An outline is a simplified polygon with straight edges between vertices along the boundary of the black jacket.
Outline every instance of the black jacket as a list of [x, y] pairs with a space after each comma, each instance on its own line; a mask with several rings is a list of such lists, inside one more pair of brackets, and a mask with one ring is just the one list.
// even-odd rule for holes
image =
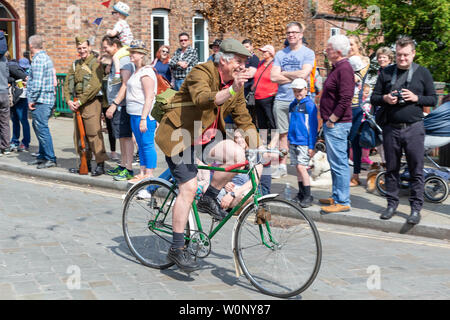
[[[411, 82], [406, 89], [409, 90], [418, 96], [419, 100], [415, 103], [411, 102], [401, 105], [390, 105], [383, 100], [383, 96], [391, 92], [391, 81], [395, 68], [397, 68], [396, 63], [383, 69], [378, 77], [376, 84], [371, 97], [371, 104], [374, 106], [380, 106], [385, 107], [388, 123], [411, 123], [423, 120], [423, 107], [426, 106], [434, 107], [438, 101], [432, 76], [427, 68], [419, 66], [412, 76]], [[397, 69], [398, 77], [399, 79], [406, 70]]]

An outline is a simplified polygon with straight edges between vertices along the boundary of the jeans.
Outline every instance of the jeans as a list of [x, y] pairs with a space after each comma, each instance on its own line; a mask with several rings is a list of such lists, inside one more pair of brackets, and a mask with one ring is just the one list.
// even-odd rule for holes
[[175, 81], [174, 90], [179, 91], [180, 88], [185, 79], [175, 79]]
[[28, 149], [31, 140], [30, 133], [30, 126], [28, 120], [28, 102], [26, 98], [21, 98], [11, 110], [11, 117], [13, 132], [11, 140], [11, 144], [18, 146], [20, 145], [20, 125], [22, 124], [23, 135], [22, 144]]
[[350, 123], [335, 123], [333, 128], [328, 128], [324, 123], [324, 134], [326, 145], [327, 155], [330, 166], [332, 178], [332, 199], [338, 204], [350, 206], [350, 168], [348, 162], [348, 156], [347, 152], [348, 142], [348, 137], [352, 124]]
[[48, 125], [48, 121], [51, 115], [53, 105], [48, 104], [36, 103], [34, 106], [35, 110], [31, 110], [32, 116], [32, 126], [36, 135], [37, 139], [39, 143], [39, 154], [37, 158], [43, 160], [47, 160], [51, 161], [56, 162], [52, 139]]
[[[156, 120], [151, 120], [147, 116], [147, 131], [143, 133], [140, 131], [139, 127], [141, 119], [141, 115], [130, 115], [131, 127], [137, 143], [138, 147], [140, 166], [148, 169], [152, 169], [156, 168], [157, 162], [157, 154], [154, 141], [154, 136], [156, 128]], [[126, 112], [123, 109], [122, 112]]]

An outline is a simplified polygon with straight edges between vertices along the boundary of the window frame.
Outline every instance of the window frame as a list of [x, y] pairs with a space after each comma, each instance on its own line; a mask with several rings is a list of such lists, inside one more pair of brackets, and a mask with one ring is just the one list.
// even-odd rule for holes
[[194, 49], [197, 41], [202, 41], [200, 40], [196, 41], [195, 36], [195, 20], [197, 19], [201, 19], [204, 21], [203, 34], [204, 49], [203, 52], [204, 60], [200, 59], [201, 58], [201, 54], [202, 53], [198, 52], [199, 57], [199, 63], [206, 62], [209, 56], [209, 36], [208, 23], [207, 19], [203, 17], [204, 16], [199, 13], [197, 13], [193, 16], [192, 21], [192, 45]]
[[169, 45], [169, 36], [170, 38], [169, 29], [169, 10], [165, 9], [153, 9], [151, 15], [151, 28], [150, 26], [151, 32], [151, 46], [151, 57], [153, 61], [155, 58], [155, 52], [154, 48], [155, 48], [154, 26], [154, 18], [163, 18], [163, 25], [164, 39], [155, 39], [158, 41], [164, 40], [164, 45]]

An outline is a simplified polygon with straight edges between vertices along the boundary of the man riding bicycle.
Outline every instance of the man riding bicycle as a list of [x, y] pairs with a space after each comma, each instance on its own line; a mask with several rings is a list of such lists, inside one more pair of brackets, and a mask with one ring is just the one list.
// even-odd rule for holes
[[[249, 79], [249, 75], [245, 67], [245, 63], [251, 54], [239, 41], [232, 39], [226, 39], [222, 43], [214, 61], [209, 61], [194, 67], [171, 102], [172, 108], [164, 116], [156, 133], [155, 141], [164, 153], [170, 170], [178, 185], [179, 191], [173, 209], [173, 241], [168, 253], [168, 259], [176, 264], [179, 268], [189, 272], [199, 269], [198, 264], [184, 246], [184, 231], [188, 220], [189, 212], [197, 190], [197, 169], [195, 157], [205, 162], [215, 161], [225, 166], [245, 162], [245, 150], [232, 140], [223, 139], [225, 132], [225, 118], [230, 114], [238, 129], [244, 132], [249, 147], [258, 147], [260, 143], [259, 136], [246, 106], [246, 101], [244, 97], [244, 84]], [[230, 173], [216, 171], [208, 188], [197, 204], [198, 210], [210, 214], [217, 220], [221, 220], [228, 214], [220, 206], [216, 199], [220, 191], [234, 175]]]

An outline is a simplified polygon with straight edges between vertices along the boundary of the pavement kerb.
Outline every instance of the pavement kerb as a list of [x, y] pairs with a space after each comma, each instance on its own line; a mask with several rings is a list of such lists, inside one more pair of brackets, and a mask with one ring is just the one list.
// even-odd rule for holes
[[[366, 228], [380, 231], [424, 237], [445, 240], [450, 240], [450, 228], [448, 228], [428, 223], [421, 223], [415, 226], [411, 226], [402, 219], [395, 217], [388, 221], [378, 219], [380, 215], [359, 210], [351, 209], [353, 211], [336, 214], [321, 214], [319, 206], [314, 206], [303, 210], [315, 221], [324, 223], [344, 225], [353, 227]], [[76, 184], [87, 185], [95, 187], [117, 190], [126, 192], [130, 187], [128, 183], [123, 181], [113, 181], [112, 179], [104, 180], [97, 177], [84, 176], [53, 170], [40, 170], [33, 167], [27, 167], [8, 164], [0, 161], [0, 171], [12, 172], [23, 175], [39, 177], [53, 181], [58, 180]]]

